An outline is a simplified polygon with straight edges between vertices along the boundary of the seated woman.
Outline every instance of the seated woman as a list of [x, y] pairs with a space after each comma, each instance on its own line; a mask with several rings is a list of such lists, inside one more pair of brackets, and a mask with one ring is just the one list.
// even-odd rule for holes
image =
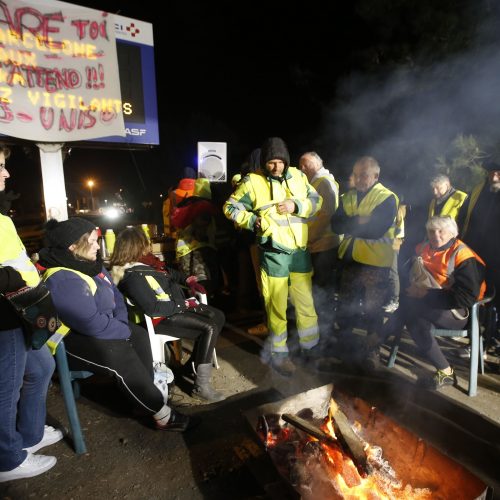
[[468, 310], [475, 302], [483, 297], [487, 286], [484, 280], [485, 263], [473, 250], [457, 238], [458, 232], [457, 224], [453, 218], [434, 216], [426, 224], [428, 240], [418, 245], [416, 251], [420, 269], [414, 263], [410, 277], [410, 284], [402, 298], [402, 303], [393, 320], [388, 322], [388, 335], [405, 324], [413, 339], [437, 370], [433, 377], [423, 382], [427, 388], [436, 390], [446, 385], [456, 385], [456, 375], [444, 355], [431, 331], [431, 326], [444, 329], [457, 330], [463, 329], [468, 321]]
[[210, 386], [213, 352], [218, 336], [225, 322], [225, 317], [222, 311], [208, 305], [201, 304], [193, 297], [186, 299], [180, 284], [187, 283], [193, 295], [197, 290], [205, 292], [194, 276], [187, 278], [181, 272], [165, 267], [164, 263], [152, 255], [149, 241], [141, 229], [132, 227], [124, 230], [117, 237], [111, 262], [113, 279], [123, 293], [147, 315], [153, 317], [156, 333], [195, 340], [193, 352], [193, 357], [196, 375], [192, 395], [212, 402], [221, 401], [226, 398]]
[[104, 267], [100, 256], [97, 232], [94, 224], [82, 218], [74, 217], [62, 222], [52, 220], [47, 223], [46, 230], [47, 247], [39, 252], [39, 264], [45, 268], [44, 277], [61, 319], [72, 331], [64, 338], [70, 367], [74, 370], [87, 370], [113, 376], [121, 389], [130, 400], [153, 418], [157, 429], [182, 432], [190, 427], [190, 418], [175, 411], [165, 404], [163, 395], [154, 383], [153, 363], [148, 334], [143, 328], [128, 322], [128, 314], [123, 297], [114, 284]]

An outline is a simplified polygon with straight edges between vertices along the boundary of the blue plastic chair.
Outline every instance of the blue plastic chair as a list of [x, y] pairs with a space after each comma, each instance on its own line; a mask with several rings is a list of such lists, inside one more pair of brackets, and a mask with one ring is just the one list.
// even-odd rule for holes
[[73, 371], [69, 369], [64, 341], [61, 341], [58, 345], [55, 355], [57, 369], [62, 393], [66, 409], [68, 416], [70, 431], [73, 441], [74, 449], [77, 454], [83, 454], [87, 451], [80, 423], [75, 400], [79, 397], [80, 393], [79, 380], [87, 378], [95, 374], [88, 371]]

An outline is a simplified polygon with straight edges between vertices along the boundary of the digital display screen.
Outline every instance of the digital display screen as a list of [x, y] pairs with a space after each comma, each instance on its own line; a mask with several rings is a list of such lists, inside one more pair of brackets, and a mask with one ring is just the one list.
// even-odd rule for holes
[[144, 93], [141, 68], [142, 68], [141, 51], [139, 46], [121, 42], [119, 39], [117, 42], [117, 53], [119, 68], [119, 75], [121, 90], [123, 112], [125, 121], [129, 121], [140, 124], [145, 124]]

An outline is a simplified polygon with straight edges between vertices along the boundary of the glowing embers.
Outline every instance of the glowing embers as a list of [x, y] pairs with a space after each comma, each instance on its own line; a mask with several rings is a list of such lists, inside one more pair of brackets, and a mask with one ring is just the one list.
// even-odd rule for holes
[[[326, 404], [318, 400], [325, 397], [326, 386], [296, 396], [298, 403], [293, 401], [294, 397], [254, 409], [246, 418], [253, 419], [255, 429], [279, 473], [298, 493], [303, 500], [358, 499], [447, 499], [460, 500], [480, 498], [486, 491], [486, 485], [462, 466], [444, 455], [361, 399], [337, 393], [329, 406], [330, 390]], [[360, 442], [366, 458], [366, 469], [361, 469], [352, 459], [352, 450], [346, 450], [344, 441], [339, 434], [336, 419], [337, 405], [349, 423], [350, 429]], [[283, 420], [291, 415], [291, 420], [300, 424], [299, 428]], [[352, 445], [352, 435], [347, 441]]]

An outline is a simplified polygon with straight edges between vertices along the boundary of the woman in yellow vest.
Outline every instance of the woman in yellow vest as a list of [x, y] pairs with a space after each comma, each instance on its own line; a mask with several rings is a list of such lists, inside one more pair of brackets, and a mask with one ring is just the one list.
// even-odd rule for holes
[[39, 252], [39, 264], [46, 269], [44, 276], [60, 318], [70, 331], [65, 340], [70, 368], [74, 370], [86, 370], [112, 376], [124, 395], [143, 412], [152, 417], [155, 427], [160, 430], [183, 432], [191, 426], [190, 418], [171, 409], [164, 401], [164, 396], [154, 383], [153, 363], [148, 334], [143, 328], [128, 321], [128, 313], [123, 297], [114, 284], [101, 259], [96, 228], [93, 223], [83, 218], [74, 217], [62, 222], [48, 221], [46, 229], [46, 239], [48, 246]]
[[[212, 402], [222, 401], [226, 398], [220, 393], [213, 389], [210, 383], [214, 349], [219, 335], [225, 323], [225, 317], [223, 312], [209, 305], [199, 303], [194, 297], [195, 292], [206, 293], [204, 288], [198, 282], [195, 276], [185, 276], [182, 272], [169, 268], [152, 254], [150, 242], [139, 228], [127, 228], [118, 235], [111, 263], [113, 279], [123, 293], [132, 300], [133, 304], [153, 319], [156, 333], [194, 340], [194, 345], [192, 358], [193, 364], [188, 361], [185, 365], [188, 369], [193, 366], [195, 374], [192, 396]], [[191, 297], [187, 300], [181, 285], [190, 289]]]

